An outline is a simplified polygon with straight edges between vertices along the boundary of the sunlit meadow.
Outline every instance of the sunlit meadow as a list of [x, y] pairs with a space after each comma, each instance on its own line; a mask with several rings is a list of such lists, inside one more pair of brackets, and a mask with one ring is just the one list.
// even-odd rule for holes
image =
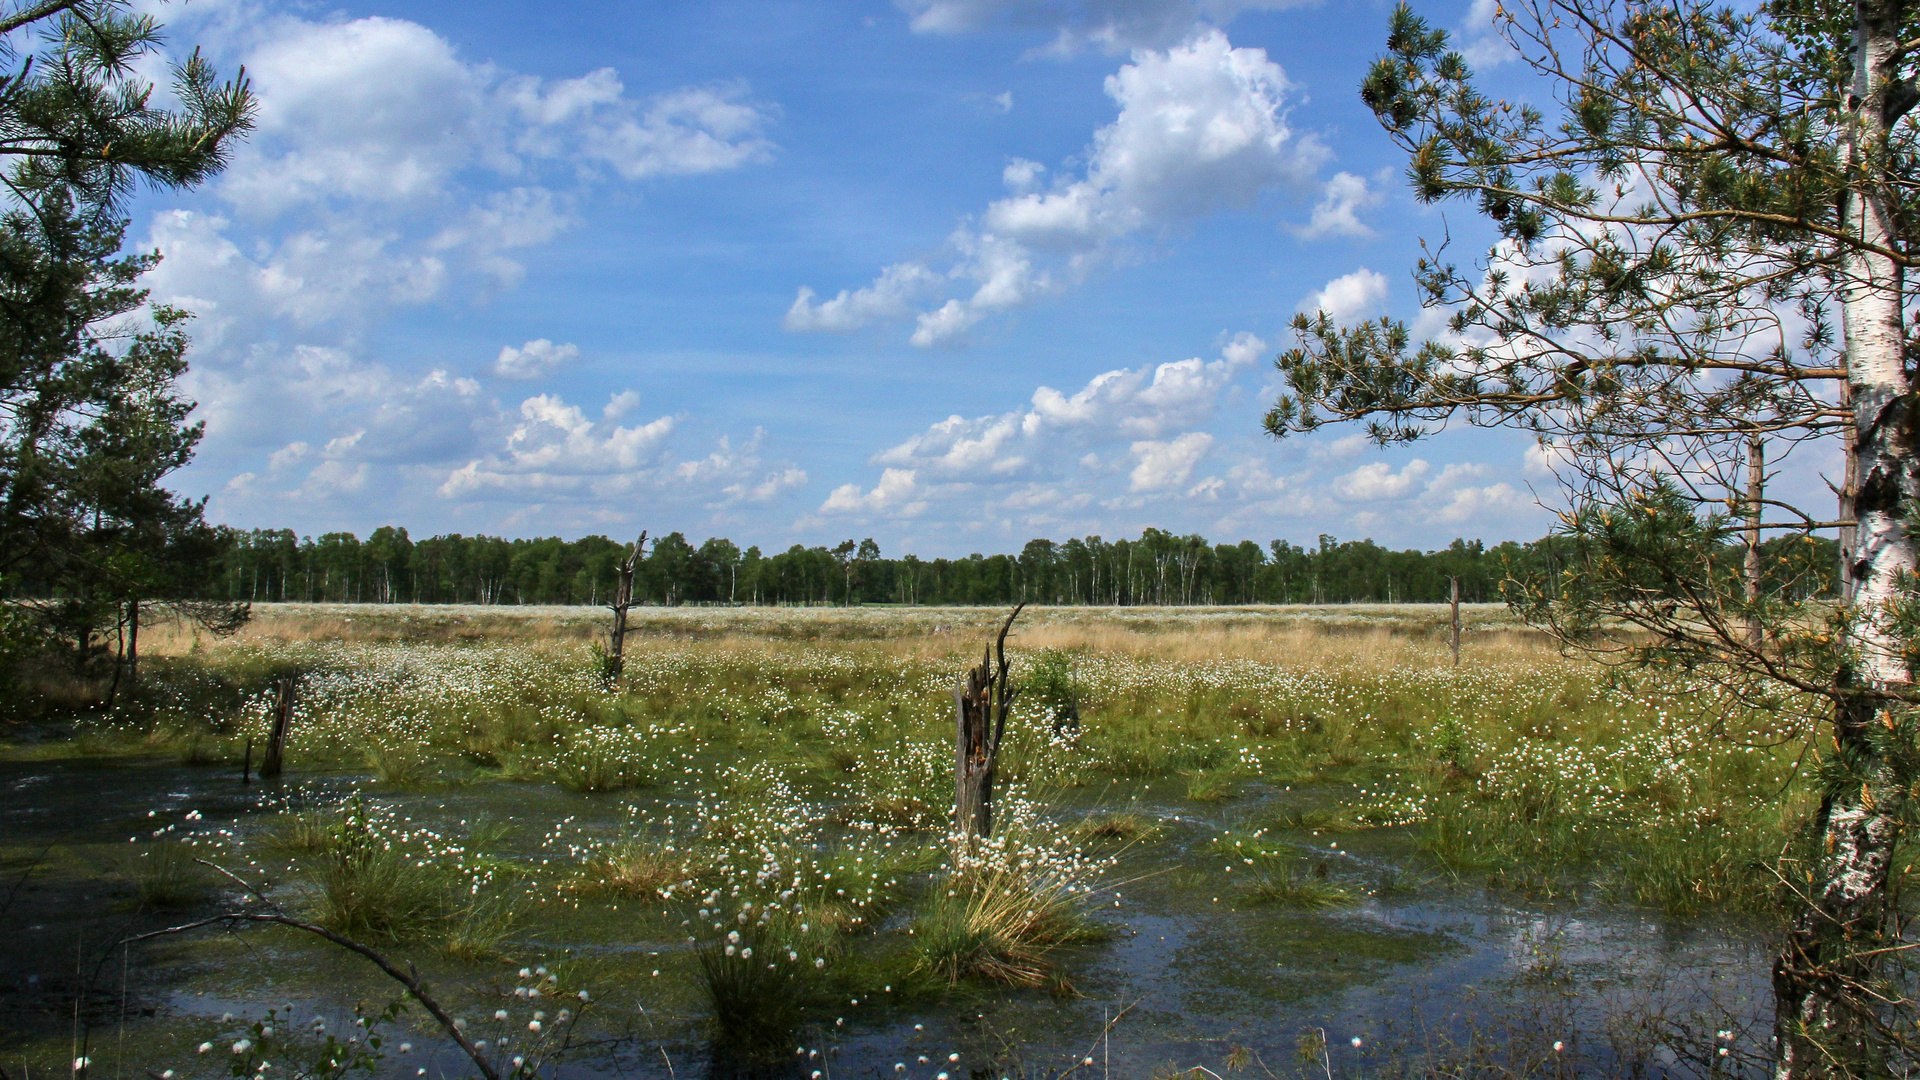
[[[982, 610], [674, 609], [641, 613], [620, 681], [605, 685], [595, 651], [605, 618], [590, 609], [269, 607], [230, 641], [162, 630], [139, 694], [107, 715], [7, 748], [4, 853], [12, 913], [35, 939], [0, 980], [7, 1070], [133, 1076], [471, 1075], [475, 1068], [425, 1012], [362, 959], [284, 927], [206, 928], [126, 946], [123, 938], [226, 911], [277, 908], [415, 963], [497, 1073], [729, 1073], [911, 1077], [1170, 1074], [1198, 1066], [1319, 1075], [1494, 1067], [1517, 1074], [1740, 1072], [1764, 1059], [1766, 944], [1808, 796], [1797, 718], [1738, 709], [1702, 677], [1618, 674], [1563, 656], [1492, 608], [1471, 610], [1464, 663], [1451, 666], [1435, 609], [1041, 610], [1025, 614], [1009, 641], [1018, 698], [1001, 766], [995, 836], [969, 851], [951, 840], [953, 684], [1003, 613]], [[283, 777], [241, 783], [265, 750], [276, 678], [299, 679]]]

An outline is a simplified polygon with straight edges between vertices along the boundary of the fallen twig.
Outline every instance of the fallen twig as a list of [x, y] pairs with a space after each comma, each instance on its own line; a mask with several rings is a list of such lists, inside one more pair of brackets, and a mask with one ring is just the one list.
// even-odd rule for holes
[[404, 987], [410, 996], [419, 1002], [469, 1057], [487, 1080], [500, 1080], [498, 1073], [436, 1000], [428, 994], [416, 966], [409, 960], [405, 971], [373, 948], [318, 925], [289, 916], [255, 887], [225, 868], [203, 859], [195, 860], [237, 882], [274, 910], [261, 913], [231, 912], [123, 939], [127, 943], [180, 933], [207, 926], [245, 922], [278, 924], [312, 934], [364, 957]]

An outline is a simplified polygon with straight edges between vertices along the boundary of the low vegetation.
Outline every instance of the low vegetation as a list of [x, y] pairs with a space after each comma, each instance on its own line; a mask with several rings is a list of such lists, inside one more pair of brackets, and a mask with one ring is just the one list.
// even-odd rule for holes
[[[1711, 917], [1761, 928], [1779, 900], [1776, 867], [1808, 806], [1796, 733], [1784, 718], [1741, 709], [1680, 674], [1625, 686], [1516, 632], [1483, 633], [1460, 668], [1447, 665], [1442, 639], [1418, 630], [1287, 622], [1205, 611], [1099, 618], [1077, 611], [1042, 612], [1011, 639], [1015, 679], [1031, 690], [1010, 721], [993, 836], [961, 848], [945, 832], [952, 797], [951, 684], [980, 639], [950, 611], [794, 613], [841, 629], [808, 641], [750, 633], [752, 615], [685, 611], [629, 643], [624, 677], [605, 686], [585, 645], [530, 620], [519, 639], [408, 643], [370, 624], [363, 640], [285, 641], [271, 619], [215, 648], [176, 637], [123, 709], [83, 720], [61, 753], [189, 762], [215, 776], [266, 738], [273, 677], [293, 671], [301, 681], [275, 813], [225, 831], [196, 823], [137, 846], [130, 877], [145, 908], [204, 906], [213, 883], [186, 851], [235, 868], [268, 865], [270, 900], [333, 931], [447, 964], [443, 979], [541, 959], [570, 994], [608, 978], [630, 988], [645, 1016], [679, 1016], [708, 1033], [743, 1070], [774, 1068], [827, 1030], [995, 993], [1074, 1001], [1086, 961], [1131, 933], [1139, 896], [1186, 921], [1244, 911], [1257, 927], [1321, 919], [1309, 943], [1382, 904], [1484, 891], [1506, 904], [1601, 902], [1663, 918]], [[1416, 962], [1418, 941], [1359, 936], [1343, 949], [1388, 964]], [[1058, 725], [1061, 701], [1074, 703], [1078, 729]], [[44, 742], [8, 751], [21, 759], [48, 756]]]

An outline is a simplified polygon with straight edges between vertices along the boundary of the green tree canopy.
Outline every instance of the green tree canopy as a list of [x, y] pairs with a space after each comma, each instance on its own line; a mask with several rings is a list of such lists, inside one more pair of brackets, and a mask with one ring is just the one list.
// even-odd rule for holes
[[122, 605], [164, 589], [180, 568], [208, 555], [212, 538], [197, 505], [162, 488], [162, 479], [190, 459], [201, 433], [176, 385], [186, 366], [185, 311], [149, 306], [137, 279], [157, 262], [157, 254], [124, 252], [125, 200], [141, 183], [173, 188], [195, 185], [222, 169], [235, 140], [250, 128], [254, 105], [243, 74], [223, 83], [197, 51], [172, 66], [171, 109], [154, 105], [155, 88], [137, 74], [140, 63], [162, 46], [159, 27], [122, 0], [54, 0], [0, 9], [0, 159], [0, 384], [0, 574], [29, 578], [61, 601], [48, 616], [85, 661], [100, 621], [124, 618]]

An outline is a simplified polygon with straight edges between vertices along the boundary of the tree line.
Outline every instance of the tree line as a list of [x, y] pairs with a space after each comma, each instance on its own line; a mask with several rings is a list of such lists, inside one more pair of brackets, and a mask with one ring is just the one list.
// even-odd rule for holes
[[[1209, 605], [1445, 601], [1456, 578], [1465, 602], [1499, 601], [1504, 580], [1553, 567], [1565, 544], [1552, 538], [1524, 543], [1457, 539], [1440, 550], [1392, 550], [1369, 539], [1342, 541], [1324, 533], [1310, 546], [1285, 541], [1221, 543], [1149, 527], [1138, 538], [1031, 539], [1017, 553], [973, 554], [960, 558], [886, 557], [872, 539], [768, 552], [714, 536], [696, 546], [679, 531], [651, 541], [636, 560], [634, 601], [656, 605], [975, 604]], [[295, 601], [366, 603], [601, 604], [611, 602], [629, 545], [604, 536], [522, 539], [451, 534], [414, 541], [404, 527], [383, 526], [362, 539], [349, 531], [302, 538], [291, 530], [219, 530], [218, 548], [195, 590], [195, 598], [232, 603]], [[1833, 588], [1833, 543], [1782, 539], [1764, 546], [1773, 588], [1818, 595]]]

